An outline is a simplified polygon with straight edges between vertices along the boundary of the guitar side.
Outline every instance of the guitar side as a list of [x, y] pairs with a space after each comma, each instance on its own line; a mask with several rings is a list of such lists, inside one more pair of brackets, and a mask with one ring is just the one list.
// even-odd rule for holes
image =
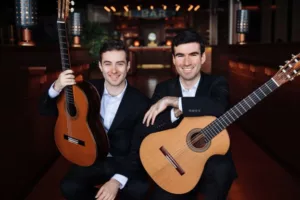
[[[198, 130], [206, 126], [217, 118], [213, 117], [207, 116], [205, 117], [187, 117], [182, 120], [178, 127], [148, 135], [142, 142], [140, 150], [140, 155], [143, 166], [152, 179], [163, 189], [171, 193], [178, 194], [183, 194], [188, 192], [194, 188], [200, 179], [205, 165], [207, 161], [211, 156], [219, 154], [219, 155], [223, 155], [228, 151], [230, 143], [228, 132], [224, 130], [207, 144], [201, 148], [197, 148], [193, 145], [191, 143], [192, 130]], [[178, 164], [177, 169], [174, 165], [173, 159]], [[169, 157], [164, 154], [169, 153]]]

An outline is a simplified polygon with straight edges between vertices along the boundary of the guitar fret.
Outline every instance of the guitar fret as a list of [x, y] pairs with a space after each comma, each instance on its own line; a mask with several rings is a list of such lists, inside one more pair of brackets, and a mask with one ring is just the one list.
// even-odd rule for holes
[[255, 93], [254, 92], [255, 96], [259, 99], [259, 102], [261, 100], [257, 94]]
[[266, 95], [260, 87], [259, 90], [265, 95], [266, 97]]
[[271, 91], [272, 91], [270, 87], [266, 84], [266, 87]]
[[256, 104], [252, 98], [251, 99], [251, 95], [250, 94], [249, 99], [253, 102], [254, 106]]
[[248, 101], [244, 101], [248, 106], [250, 108], [252, 107], [246, 102]]

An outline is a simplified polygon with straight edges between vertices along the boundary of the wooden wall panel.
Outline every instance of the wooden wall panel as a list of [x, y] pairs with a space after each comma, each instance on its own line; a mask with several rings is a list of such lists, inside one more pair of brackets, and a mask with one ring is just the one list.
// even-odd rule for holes
[[[1, 142], [0, 149], [2, 162], [0, 171], [1, 181], [1, 188], [0, 199], [20, 200], [25, 198], [35, 185], [56, 159], [59, 154], [54, 141], [53, 130], [56, 118], [52, 117], [41, 116], [38, 111], [38, 102], [41, 95], [53, 82], [57, 77], [61, 69], [59, 52], [54, 48], [30, 47], [26, 48], [10, 46], [0, 46], [0, 65], [1, 75], [0, 82], [2, 95], [1, 116]], [[88, 71], [90, 60], [87, 55], [87, 51], [83, 49], [75, 49], [71, 54], [74, 59], [72, 63], [78, 72]]]
[[[300, 137], [299, 123], [300, 109], [299, 105], [300, 99], [300, 95], [299, 91], [300, 85], [300, 76], [293, 81], [284, 84], [240, 118], [237, 122], [248, 135], [296, 178], [300, 180], [300, 151], [297, 150]], [[298, 54], [300, 49], [298, 45], [251, 45], [235, 46], [225, 47], [213, 47], [213, 73], [221, 74], [227, 77], [230, 85], [230, 99], [233, 106], [267, 81], [279, 70], [278, 66], [283, 65], [285, 60], [291, 59], [290, 54]]]

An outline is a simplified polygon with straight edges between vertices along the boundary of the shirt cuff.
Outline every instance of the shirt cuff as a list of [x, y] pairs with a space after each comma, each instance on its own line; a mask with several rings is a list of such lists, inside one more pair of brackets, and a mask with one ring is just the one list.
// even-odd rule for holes
[[176, 117], [174, 112], [174, 108], [172, 108], [171, 111], [171, 121], [172, 123], [179, 119], [179, 118]]
[[182, 99], [183, 98], [179, 97], [178, 106], [180, 111], [183, 112], [182, 103]]
[[52, 98], [53, 98], [57, 97], [60, 93], [62, 91], [56, 91], [54, 88], [54, 83], [56, 82], [52, 83], [52, 84], [48, 91], [48, 95]]
[[111, 178], [117, 180], [120, 184], [120, 189], [123, 189], [125, 186], [128, 180], [128, 178], [124, 176], [119, 174], [116, 174]]

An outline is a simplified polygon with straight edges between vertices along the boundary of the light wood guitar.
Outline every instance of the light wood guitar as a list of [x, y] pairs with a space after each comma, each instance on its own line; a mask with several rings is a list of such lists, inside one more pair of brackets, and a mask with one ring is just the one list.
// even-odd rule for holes
[[[100, 120], [100, 97], [95, 87], [87, 81], [83, 80], [72, 86], [66, 86], [57, 101], [58, 115], [54, 131], [55, 137], [55, 142], [60, 152], [65, 158], [71, 162], [81, 166], [90, 166], [98, 159], [107, 157], [109, 145], [107, 135]], [[57, 23], [59, 39], [62, 70], [72, 69], [71, 68], [68, 39], [68, 30], [66, 24], [69, 12], [69, 0], [58, 0], [58, 18]]]
[[208, 159], [215, 154], [223, 155], [228, 151], [230, 143], [230, 139], [226, 128], [259, 102], [283, 84], [292, 80], [299, 75], [300, 65], [300, 53], [288, 61], [280, 69], [272, 78], [252, 93], [238, 103], [218, 118], [212, 116], [194, 117], [185, 117], [176, 128], [171, 129], [150, 134], [143, 141], [140, 148], [140, 155], [141, 161], [145, 169], [152, 179], [163, 189], [168, 192], [176, 194], [183, 194], [192, 190], [196, 185], [200, 179], [205, 165]]

